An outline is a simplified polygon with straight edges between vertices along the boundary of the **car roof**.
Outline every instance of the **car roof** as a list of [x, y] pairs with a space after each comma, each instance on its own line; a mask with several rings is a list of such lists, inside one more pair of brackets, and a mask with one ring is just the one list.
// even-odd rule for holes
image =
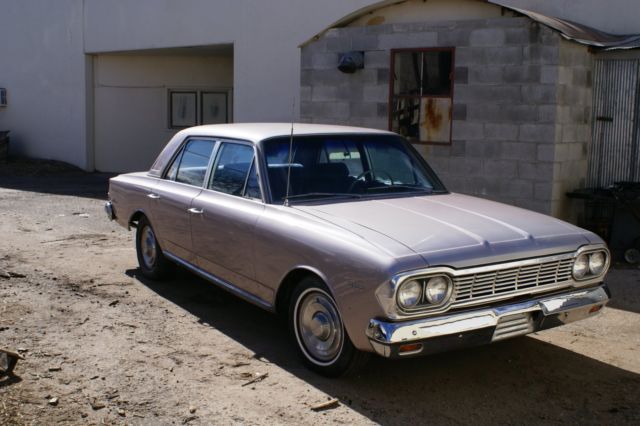
[[175, 151], [187, 137], [211, 137], [244, 140], [255, 144], [263, 140], [275, 137], [290, 136], [293, 128], [293, 136], [356, 134], [394, 134], [391, 132], [382, 130], [366, 128], [335, 125], [300, 123], [233, 123], [231, 124], [224, 124], [206, 125], [187, 128], [175, 134], [159, 155], [149, 171], [151, 176], [159, 176], [173, 156]]
[[256, 143], [262, 140], [274, 137], [291, 135], [292, 127], [294, 136], [311, 135], [338, 134], [361, 134], [363, 133], [388, 134], [392, 132], [367, 128], [322, 124], [296, 123], [233, 123], [231, 124], [218, 124], [197, 126], [182, 130], [179, 134], [182, 134], [182, 138], [189, 136], [206, 136], [236, 139], [242, 139]]

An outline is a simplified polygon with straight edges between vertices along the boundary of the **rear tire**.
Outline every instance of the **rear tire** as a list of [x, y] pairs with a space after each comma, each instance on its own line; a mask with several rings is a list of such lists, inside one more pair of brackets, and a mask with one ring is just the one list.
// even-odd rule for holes
[[147, 218], [144, 216], [138, 221], [136, 235], [136, 248], [139, 267], [144, 276], [153, 280], [161, 280], [168, 277], [171, 268], [171, 264], [163, 254], [153, 229]]
[[307, 276], [294, 289], [289, 307], [288, 319], [290, 334], [303, 361], [308, 368], [322, 375], [329, 377], [336, 377], [353, 374], [360, 370], [365, 364], [369, 354], [355, 348], [345, 330], [342, 319], [332, 295], [322, 280], [314, 276]]

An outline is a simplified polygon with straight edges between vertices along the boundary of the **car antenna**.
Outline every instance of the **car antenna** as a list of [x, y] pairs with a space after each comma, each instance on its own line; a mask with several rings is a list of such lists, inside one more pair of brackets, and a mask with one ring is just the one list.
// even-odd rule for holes
[[294, 129], [295, 104], [295, 96], [292, 101], [292, 113], [291, 128], [289, 145], [288, 164], [287, 176], [286, 185], [286, 193], [284, 201], [284, 206], [289, 206], [289, 202], [290, 180], [292, 156], [293, 137]]

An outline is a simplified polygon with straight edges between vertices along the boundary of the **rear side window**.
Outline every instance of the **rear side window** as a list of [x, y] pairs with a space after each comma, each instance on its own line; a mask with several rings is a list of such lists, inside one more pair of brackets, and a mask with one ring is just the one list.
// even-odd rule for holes
[[195, 186], [201, 186], [203, 185], [209, 162], [214, 148], [214, 142], [207, 140], [189, 140], [169, 168], [165, 177], [167, 179]]
[[233, 143], [223, 143], [220, 148], [213, 171], [209, 188], [218, 191], [233, 195], [243, 196], [248, 178], [249, 172], [253, 163], [254, 152], [251, 146]]

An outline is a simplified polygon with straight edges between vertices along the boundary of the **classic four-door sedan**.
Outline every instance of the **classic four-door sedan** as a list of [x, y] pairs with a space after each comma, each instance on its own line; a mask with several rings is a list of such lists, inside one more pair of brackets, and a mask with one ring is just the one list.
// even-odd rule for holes
[[335, 376], [354, 371], [371, 351], [385, 357], [407, 357], [502, 340], [586, 318], [599, 312], [610, 298], [603, 280], [609, 265], [609, 252], [600, 237], [557, 219], [518, 208], [447, 191], [436, 175], [405, 139], [391, 132], [339, 126], [270, 123], [199, 126], [178, 132], [147, 172], [124, 174], [111, 179], [106, 213], [124, 227], [135, 227], [137, 254], [141, 272], [151, 279], [163, 279], [172, 264], [180, 265], [250, 302], [286, 317], [294, 344], [307, 365], [321, 374]]

